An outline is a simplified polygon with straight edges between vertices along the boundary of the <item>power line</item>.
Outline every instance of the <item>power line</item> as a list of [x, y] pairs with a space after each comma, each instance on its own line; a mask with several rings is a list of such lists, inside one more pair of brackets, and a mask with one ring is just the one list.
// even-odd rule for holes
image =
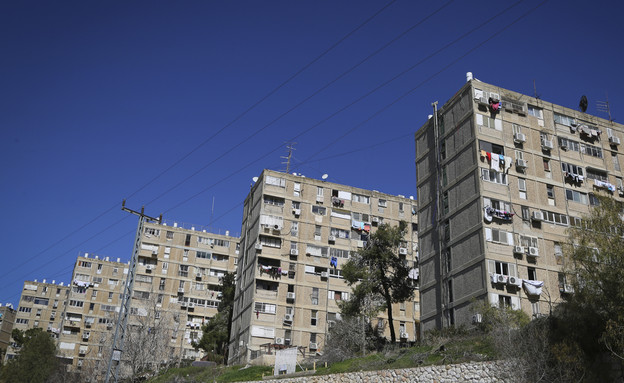
[[[385, 5], [341, 38], [304, 66], [257, 101], [212, 135], [203, 141], [194, 148], [151, 179], [146, 183], [128, 195], [125, 199], [129, 199], [144, 189], [187, 158], [213, 139], [219, 134], [232, 125], [265, 101], [274, 94], [332, 51], [339, 45], [358, 31], [397, 1], [391, 0]], [[54, 247], [97, 220], [117, 207], [117, 203], [105, 211], [70, 233], [38, 253], [29, 258], [17, 267], [21, 267]], [[153, 202], [172, 190], [182, 184], [180, 183], [149, 202]], [[195, 172], [189, 177], [183, 180], [182, 183], [199, 173]], [[209, 165], [215, 162], [216, 160], [209, 163]], [[223, 157], [221, 155], [217, 160]], [[200, 171], [206, 168], [204, 166]]]

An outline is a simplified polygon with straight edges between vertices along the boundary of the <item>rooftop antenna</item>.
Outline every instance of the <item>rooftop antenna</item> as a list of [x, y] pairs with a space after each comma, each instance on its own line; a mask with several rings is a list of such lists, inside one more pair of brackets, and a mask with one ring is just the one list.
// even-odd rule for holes
[[608, 92], [606, 95], [606, 101], [597, 101], [596, 106], [597, 106], [597, 110], [603, 112], [607, 113], [607, 114], [609, 118], [608, 119], [611, 123], [615, 121], [614, 120], [611, 115], [610, 108], [610, 106], [608, 98]]
[[537, 92], [536, 86], [536, 82], [534, 78], [533, 82], [534, 92], [534, 98], [536, 99], [540, 99], [540, 95]]
[[295, 150], [292, 146], [296, 144], [296, 142], [287, 142], [288, 155], [285, 157], [283, 156], [279, 157], [286, 160], [286, 161], [281, 163], [286, 165], [285, 173], [289, 173], [290, 171], [290, 164], [292, 157], [292, 151]]

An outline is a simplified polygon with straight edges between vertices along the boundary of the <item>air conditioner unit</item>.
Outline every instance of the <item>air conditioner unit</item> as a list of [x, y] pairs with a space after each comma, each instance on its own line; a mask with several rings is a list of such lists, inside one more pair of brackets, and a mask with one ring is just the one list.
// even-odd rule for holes
[[335, 326], [335, 321], [331, 320], [328, 320], [328, 328], [333, 328], [331, 327]]
[[379, 223], [379, 217], [372, 217], [372, 223]]
[[525, 134], [518, 132], [516, 133], [514, 133], [514, 141], [517, 142], [526, 142], [526, 138]]
[[357, 243], [357, 247], [359, 248], [363, 248], [364, 246], [364, 241], [358, 240]]
[[498, 274], [496, 278], [496, 281], [499, 283], [507, 283], [507, 281], [508, 277], [506, 275]]
[[542, 211], [533, 211], [532, 214], [532, 220], [537, 221], [543, 221], [544, 218], [543, 213]]
[[189, 304], [185, 301], [182, 301], [181, 303], [180, 301], [181, 307], [187, 307], [188, 305]]
[[189, 302], [188, 305], [189, 308], [193, 308], [195, 307], [195, 303], [191, 302]]
[[568, 293], [573, 293], [574, 291], [572, 285], [568, 284], [564, 284], [563, 291], [563, 292]]
[[553, 146], [553, 141], [544, 139], [543, 141], [542, 139], [542, 147], [546, 149], [553, 149], [554, 145]]
[[297, 255], [299, 254], [298, 249], [291, 249], [290, 251], [290, 255], [298, 256]]
[[276, 338], [275, 339], [275, 344], [282, 345], [284, 345], [284, 338], [278, 337]]
[[107, 329], [112, 329], [113, 327], [113, 323], [107, 323]]
[[312, 343], [312, 341], [309, 345], [309, 349], [314, 349], [314, 350], [318, 349], [318, 347], [317, 343]]
[[178, 289], [178, 293], [184, 293], [184, 289], [185, 288], [181, 287]]
[[286, 322], [292, 322], [293, 320], [293, 315], [291, 314], [285, 314], [284, 317], [283, 321]]
[[335, 242], [336, 238], [334, 235], [330, 235], [328, 238], [328, 241], [331, 242]]
[[400, 334], [400, 338], [403, 339], [407, 339], [409, 336], [409, 334], [405, 332], [401, 332]]
[[287, 295], [287, 299], [289, 299], [294, 300], [295, 298], [295, 293], [293, 292], [288, 292]]
[[84, 333], [82, 338], [85, 340], [88, 340], [90, 336], [90, 334], [88, 333]]
[[519, 280], [518, 278], [513, 276], [509, 276], [507, 282], [510, 285], [518, 286], [519, 284]]
[[301, 213], [301, 209], [293, 209], [293, 213], [295, 216], [299, 216]]
[[146, 270], [152, 270], [154, 269], [154, 265], [149, 264], [145, 266], [146, 268]]
[[482, 314], [474, 314], [472, 317], [472, 322], [473, 324], [482, 323], [483, 317], [482, 319]]
[[258, 250], [262, 250], [262, 244], [260, 243], [256, 243], [255, 245], [255, 249]]
[[620, 145], [621, 142], [619, 138], [614, 136], [610, 136], [612, 137], [609, 137], [609, 142], [613, 145]]
[[523, 254], [525, 251], [524, 247], [522, 246], [514, 246], [513, 252], [516, 254]]
[[539, 251], [537, 247], [529, 247], [528, 250], [528, 254], [532, 256], [537, 256], [539, 255]]
[[328, 272], [324, 271], [326, 272], [321, 272], [320, 274], [321, 278], [328, 278]]
[[519, 168], [526, 168], [527, 166], [527, 161], [523, 159], [518, 158], [517, 160], [516, 158], [516, 166]]
[[196, 272], [196, 278], [201, 278], [202, 277], [202, 273], [200, 272]]
[[316, 200], [317, 202], [322, 203], [324, 202], [324, 196], [321, 196], [317, 195]]
[[407, 252], [407, 248], [399, 248], [399, 254], [402, 255], [407, 255], [408, 251]]
[[478, 98], [478, 103], [481, 104], [485, 105], [489, 105], [488, 98], [486, 97], [482, 97]]

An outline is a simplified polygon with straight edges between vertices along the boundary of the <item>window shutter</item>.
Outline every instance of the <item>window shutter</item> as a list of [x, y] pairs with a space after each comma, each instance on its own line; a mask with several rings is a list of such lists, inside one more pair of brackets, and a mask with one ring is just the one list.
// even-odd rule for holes
[[486, 241], [492, 241], [492, 232], [491, 228], [485, 228], [485, 233]]
[[518, 297], [512, 296], [511, 299], [511, 303], [512, 309], [517, 310], [521, 309], [520, 308], [520, 298]]
[[494, 128], [497, 130], [501, 131], [502, 129], [502, 120], [498, 119], [495, 119], [494, 122]]
[[487, 206], [491, 206], [491, 202], [490, 198], [484, 197], [484, 207]]
[[490, 305], [495, 306], [493, 307], [498, 307], [498, 294], [494, 293], [489, 293], [488, 296]]
[[479, 114], [476, 114], [477, 124], [478, 125], [480, 126], [483, 125], [483, 116]]
[[495, 261], [493, 260], [487, 260], [488, 273], [491, 274], [495, 274], [496, 272], [495, 265]]
[[517, 267], [515, 264], [509, 263], [508, 264], [508, 268], [509, 276], [516, 277], [517, 277]]
[[507, 234], [507, 239], [508, 245], [514, 246], [513, 233], [509, 232], [505, 233]]

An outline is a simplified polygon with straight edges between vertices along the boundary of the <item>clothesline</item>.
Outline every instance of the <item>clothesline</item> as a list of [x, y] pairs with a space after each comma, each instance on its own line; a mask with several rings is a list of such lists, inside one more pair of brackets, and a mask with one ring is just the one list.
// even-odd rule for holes
[[480, 155], [482, 160], [486, 157], [491, 169], [499, 172], [503, 171], [507, 173], [512, 164], [512, 158], [499, 154], [487, 152], [484, 150], [480, 150]]

